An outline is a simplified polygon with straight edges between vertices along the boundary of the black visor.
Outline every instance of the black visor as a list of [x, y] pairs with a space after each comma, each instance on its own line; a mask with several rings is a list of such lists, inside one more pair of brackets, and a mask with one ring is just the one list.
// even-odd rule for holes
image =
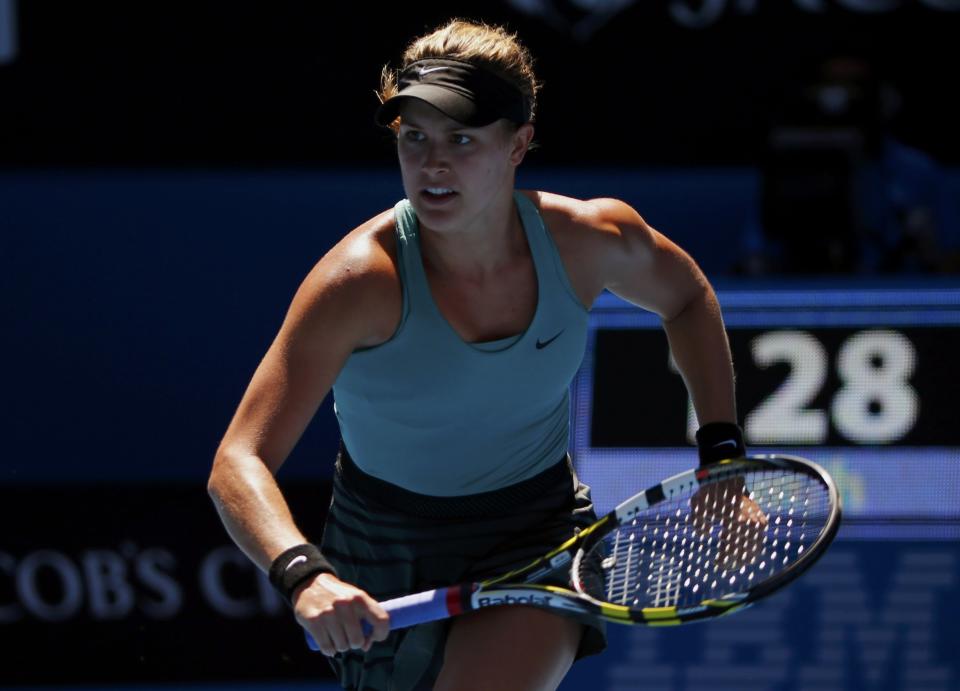
[[388, 126], [395, 120], [404, 101], [410, 99], [422, 100], [458, 122], [471, 127], [482, 127], [504, 117], [517, 124], [523, 124], [529, 120], [530, 115], [528, 102], [521, 92], [508, 82], [492, 72], [470, 63], [447, 59], [427, 59], [413, 62], [399, 75], [398, 94], [383, 103], [376, 112], [375, 121], [382, 126]]

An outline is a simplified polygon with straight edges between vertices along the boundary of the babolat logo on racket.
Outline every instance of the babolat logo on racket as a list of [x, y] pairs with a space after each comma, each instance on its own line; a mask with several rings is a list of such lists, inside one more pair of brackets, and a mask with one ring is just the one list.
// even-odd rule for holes
[[490, 595], [477, 597], [476, 604], [477, 607], [482, 607], [502, 605], [528, 605], [544, 607], [549, 607], [553, 598], [549, 595], [540, 595], [531, 593], [520, 595]]

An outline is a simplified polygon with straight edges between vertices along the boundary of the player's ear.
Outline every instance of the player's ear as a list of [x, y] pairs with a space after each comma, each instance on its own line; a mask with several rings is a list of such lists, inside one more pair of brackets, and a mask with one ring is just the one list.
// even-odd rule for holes
[[[510, 139], [511, 148], [510, 151], [510, 163], [517, 167], [522, 161], [530, 147], [534, 134], [534, 128], [533, 124], [528, 122], [521, 125], [515, 130], [511, 132]], [[513, 125], [509, 125], [512, 129]]]

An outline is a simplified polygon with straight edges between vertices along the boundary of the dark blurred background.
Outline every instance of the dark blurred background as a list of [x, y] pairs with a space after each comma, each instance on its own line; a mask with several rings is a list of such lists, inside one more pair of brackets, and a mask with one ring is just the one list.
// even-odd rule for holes
[[[0, 685], [258, 682], [330, 679], [324, 662], [309, 654], [283, 606], [226, 538], [203, 488], [217, 443], [304, 274], [343, 234], [403, 196], [390, 136], [372, 122], [381, 67], [398, 63], [406, 42], [455, 16], [505, 24], [532, 49], [542, 83], [536, 141], [518, 183], [580, 197], [621, 197], [694, 256], [720, 291], [732, 332], [748, 422], [810, 367], [825, 367], [821, 388], [794, 404], [831, 411], [829, 430], [812, 439], [747, 424], [750, 448], [821, 454], [842, 479], [852, 518], [882, 527], [844, 535], [831, 570], [741, 627], [697, 628], [691, 634], [616, 633], [601, 683], [597, 666], [578, 665], [564, 688], [635, 688], [642, 667], [648, 688], [895, 689], [960, 689], [960, 673], [946, 648], [960, 633], [938, 604], [958, 601], [960, 451], [948, 429], [960, 300], [960, 105], [956, 91], [960, 0], [516, 0], [403, 4], [294, 2], [72, 2], [0, 0], [0, 314], [4, 323], [3, 362], [0, 569]], [[917, 396], [914, 427], [886, 436], [848, 433], [836, 403], [844, 386], [845, 344], [867, 329], [897, 351], [867, 352], [866, 379], [886, 383], [892, 361]], [[576, 415], [591, 415], [590, 393], [603, 390], [606, 409], [641, 410], [650, 379], [625, 387], [620, 364], [647, 347], [644, 317], [606, 297], [591, 322], [602, 337], [586, 362]], [[279, 476], [306, 534], [319, 540], [338, 434], [328, 399]], [[610, 422], [610, 444], [574, 430], [586, 469], [595, 447], [644, 448], [692, 464], [683, 410], [652, 439], [637, 438], [633, 421]], [[773, 363], [757, 354], [757, 339], [787, 329], [798, 345]], [[890, 415], [882, 395], [868, 385], [866, 425], [883, 425]], [[908, 469], [921, 468], [927, 486], [890, 499]], [[860, 599], [852, 619], [831, 619], [838, 591]], [[654, 370], [667, 364], [658, 340], [647, 359]], [[639, 340], [615, 340], [640, 324]], [[811, 357], [809, 336], [824, 349]], [[683, 660], [698, 649], [698, 667]]]
[[456, 15], [510, 25], [533, 50], [544, 85], [535, 162], [547, 165], [755, 165], [768, 147], [768, 129], [777, 125], [844, 126], [882, 131], [948, 165], [960, 163], [960, 143], [955, 133], [960, 105], [948, 95], [955, 78], [956, 3], [945, 0], [750, 1], [694, 0], [577, 2], [567, 1], [462, 2], [411, 7], [300, 2], [93, 3], [6, 2], [16, 8], [16, 49], [5, 57], [3, 71], [3, 163], [7, 166], [174, 166], [178, 167], [380, 165], [391, 162], [390, 146], [370, 118], [381, 66], [397, 63], [407, 41]]
[[735, 230], [739, 253], [713, 269], [733, 273], [956, 272], [960, 245], [955, 167], [960, 161], [960, 100], [948, 98], [957, 68], [951, 42], [958, 27], [958, 3], [952, 0], [814, 0], [761, 3], [751, 0], [665, 0], [661, 2], [524, 1], [388, 8], [301, 2], [257, 3], [22, 3], [6, 0], [6, 48], [1, 59], [0, 165], [10, 169], [115, 168], [315, 170], [390, 166], [393, 157], [390, 139], [371, 119], [381, 66], [397, 63], [407, 40], [455, 15], [509, 24], [533, 50], [544, 86], [537, 130], [540, 146], [526, 167], [749, 167], [760, 174], [756, 214]]

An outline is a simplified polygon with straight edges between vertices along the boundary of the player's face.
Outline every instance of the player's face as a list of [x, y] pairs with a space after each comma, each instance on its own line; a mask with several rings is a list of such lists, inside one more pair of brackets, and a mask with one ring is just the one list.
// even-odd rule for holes
[[494, 202], [510, 196], [514, 182], [514, 171], [527, 147], [521, 143], [522, 152], [517, 153], [517, 138], [501, 121], [482, 127], [467, 127], [443, 114], [424, 102], [412, 100], [402, 106], [398, 145], [398, 153], [405, 192], [422, 222], [434, 230], [461, 226], [480, 216]]

